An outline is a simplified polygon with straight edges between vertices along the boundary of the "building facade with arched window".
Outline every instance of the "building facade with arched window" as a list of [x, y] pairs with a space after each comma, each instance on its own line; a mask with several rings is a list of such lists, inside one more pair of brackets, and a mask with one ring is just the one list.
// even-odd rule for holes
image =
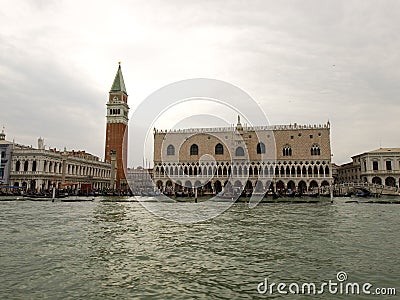
[[61, 151], [54, 149], [45, 149], [44, 140], [40, 137], [38, 140], [38, 148], [14, 144], [12, 149], [9, 184], [15, 186], [23, 187], [27, 190], [41, 192], [39, 191], [49, 190], [54, 186], [59, 189], [67, 189], [73, 191], [77, 191], [84, 187], [88, 189], [100, 189], [110, 188], [116, 180], [116, 167], [112, 173], [112, 163], [102, 162], [98, 157], [83, 151]]
[[[177, 191], [184, 189], [199, 188], [210, 193], [216, 193], [222, 190], [226, 184], [241, 186], [248, 190], [254, 190], [258, 191], [296, 189], [304, 191], [330, 185], [332, 181], [331, 152], [330, 139], [330, 123], [314, 125], [283, 125], [250, 127], [241, 125], [240, 120], [236, 126], [217, 128], [204, 128], [161, 130], [154, 129], [154, 157], [153, 178], [156, 185], [161, 191], [173, 189]], [[175, 150], [173, 154], [168, 150], [172, 145]]]
[[400, 148], [382, 148], [356, 155], [352, 157], [352, 162], [341, 165], [338, 169], [338, 183], [371, 183], [399, 188], [400, 184]]
[[8, 141], [5, 139], [6, 135], [5, 136], [4, 128], [0, 134], [0, 185], [9, 185], [9, 181], [11, 166], [11, 157], [12, 153], [13, 143]]

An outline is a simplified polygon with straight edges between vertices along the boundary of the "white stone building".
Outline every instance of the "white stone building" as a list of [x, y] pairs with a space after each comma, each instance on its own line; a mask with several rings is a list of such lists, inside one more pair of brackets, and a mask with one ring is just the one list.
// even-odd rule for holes
[[9, 185], [9, 180], [11, 164], [11, 155], [13, 144], [14, 143], [5, 140], [6, 135], [5, 135], [4, 130], [4, 128], [0, 134], [0, 159], [1, 157], [0, 166], [0, 186]]
[[356, 155], [352, 157], [352, 162], [341, 166], [339, 169], [339, 182], [365, 182], [388, 186], [397, 187], [400, 185], [400, 148], [382, 148]]
[[10, 184], [17, 186], [23, 186], [30, 190], [41, 191], [51, 189], [54, 185], [59, 189], [68, 189], [76, 191], [82, 189], [99, 189], [109, 188], [113, 181], [111, 174], [115, 176], [115, 172], [111, 172], [111, 163], [102, 162], [99, 158], [84, 151], [59, 151], [55, 149], [45, 149], [43, 138], [38, 138], [38, 149], [29, 146], [17, 145], [15, 144], [12, 151], [12, 156], [10, 178]]

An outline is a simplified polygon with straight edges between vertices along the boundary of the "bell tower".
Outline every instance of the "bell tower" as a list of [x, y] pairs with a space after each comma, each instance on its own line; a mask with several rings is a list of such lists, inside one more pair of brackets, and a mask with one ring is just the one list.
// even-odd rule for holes
[[107, 103], [106, 130], [105, 153], [105, 161], [111, 162], [112, 158], [112, 154], [116, 156], [116, 164], [117, 166], [115, 188], [123, 190], [127, 189], [126, 173], [127, 169], [127, 156], [128, 134], [128, 119], [129, 107], [127, 103], [128, 97], [121, 69], [121, 64], [119, 63], [117, 72], [109, 94], [109, 98]]

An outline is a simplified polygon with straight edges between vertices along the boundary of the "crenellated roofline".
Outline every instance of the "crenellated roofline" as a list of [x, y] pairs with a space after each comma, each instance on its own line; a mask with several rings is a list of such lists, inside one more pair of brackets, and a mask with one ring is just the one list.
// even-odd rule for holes
[[[250, 126], [244, 125], [243, 128], [244, 131], [256, 131], [291, 130], [295, 130], [326, 129], [330, 129], [330, 124], [329, 122], [325, 124], [308, 124], [302, 125], [295, 123], [296, 124], [278, 125], [256, 126]], [[235, 132], [237, 129], [235, 125], [230, 126], [232, 127], [225, 127], [203, 128], [193, 128], [177, 129], [161, 130], [154, 128], [154, 134], [163, 133], [199, 133], [222, 132]]]

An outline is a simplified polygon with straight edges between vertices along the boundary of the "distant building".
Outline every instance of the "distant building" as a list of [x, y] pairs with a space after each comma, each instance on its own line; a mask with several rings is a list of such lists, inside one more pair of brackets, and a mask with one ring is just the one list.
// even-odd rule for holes
[[0, 185], [9, 185], [9, 181], [11, 165], [11, 157], [13, 145], [13, 142], [6, 141], [5, 137], [4, 128], [0, 134], [0, 159], [1, 157], [0, 166]]
[[361, 169], [360, 165], [355, 162], [350, 162], [339, 166], [337, 170], [338, 174], [338, 178], [337, 182], [340, 183], [360, 183], [361, 179], [360, 175]]
[[381, 148], [375, 150], [356, 155], [352, 157], [352, 162], [340, 166], [338, 172], [339, 182], [366, 182], [395, 187], [400, 186], [400, 148]]
[[132, 193], [137, 194], [152, 192], [154, 192], [154, 184], [152, 180], [152, 171], [151, 169], [147, 169], [140, 167], [136, 168], [128, 168], [127, 173], [127, 181], [132, 192]]
[[230, 179], [230, 185], [250, 191], [283, 190], [287, 189], [304, 191], [330, 185], [332, 180], [330, 134], [330, 124], [316, 125], [283, 125], [250, 127], [242, 126], [239, 118], [236, 126], [219, 128], [204, 128], [165, 130], [154, 130], [154, 166], [153, 171], [154, 181], [159, 189], [163, 191], [172, 189], [176, 190], [189, 189], [195, 187], [201, 187], [203, 192], [212, 193], [220, 192]]
[[111, 155], [116, 154], [116, 163], [117, 167], [116, 178], [116, 188], [124, 190], [128, 189], [126, 179], [127, 166], [128, 124], [128, 118], [129, 108], [127, 103], [128, 97], [120, 65], [119, 66], [109, 94], [109, 98], [107, 104], [106, 130], [105, 151], [105, 162], [111, 162]]
[[45, 149], [44, 140], [41, 138], [38, 139], [38, 149], [32, 147], [15, 144], [12, 151], [11, 169], [10, 176], [10, 184], [15, 186], [26, 187], [26, 189], [37, 191], [49, 190], [54, 186], [60, 189], [65, 188], [72, 190], [78, 190], [83, 188], [98, 189], [109, 188], [112, 181], [111, 174], [111, 164], [99, 160], [99, 158], [84, 151], [59, 151], [55, 149]]
[[339, 166], [334, 163], [332, 163], [332, 176], [334, 184], [338, 183], [338, 170], [340, 166]]

